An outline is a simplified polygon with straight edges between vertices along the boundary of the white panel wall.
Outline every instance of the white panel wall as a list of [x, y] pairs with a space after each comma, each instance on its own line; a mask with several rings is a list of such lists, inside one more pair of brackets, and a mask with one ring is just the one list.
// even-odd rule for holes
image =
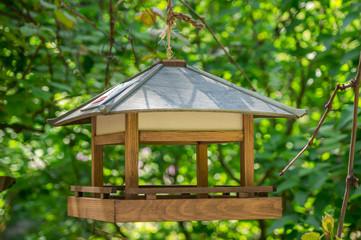
[[97, 116], [96, 127], [96, 131], [97, 135], [103, 135], [112, 133], [123, 132], [125, 131], [125, 114], [117, 114], [115, 115], [105, 115]]
[[[236, 113], [226, 113], [204, 112], [148, 112], [146, 113], [139, 113], [139, 130], [170, 131], [174, 130], [183, 131], [220, 131], [241, 130], [243, 129], [242, 114]], [[125, 126], [125, 114], [115, 114], [117, 115], [97, 116], [97, 135], [101, 135], [119, 132], [124, 132]]]

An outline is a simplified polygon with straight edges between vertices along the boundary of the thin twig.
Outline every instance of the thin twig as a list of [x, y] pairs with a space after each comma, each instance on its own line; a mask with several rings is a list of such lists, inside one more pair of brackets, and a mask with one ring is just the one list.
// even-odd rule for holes
[[139, 60], [137, 56], [135, 51], [134, 42], [135, 38], [132, 35], [130, 30], [128, 28], [128, 37], [125, 37], [130, 41], [132, 52], [134, 57], [135, 65], [140, 72]]
[[109, 39], [110, 37], [106, 32], [101, 29], [93, 22], [83, 16], [74, 10], [67, 6], [61, 1], [59, 1], [60, 3], [60, 7], [69, 11], [83, 20], [94, 27], [96, 29], [101, 32]]
[[115, 223], [113, 223], [115, 228], [116, 228], [120, 235], [126, 239], [127, 239], [127, 237], [122, 231], [119, 226]]
[[354, 160], [356, 140], [357, 128], [358, 107], [359, 99], [360, 84], [361, 72], [361, 52], [360, 54], [359, 62], [358, 66], [358, 70], [354, 81], [350, 82], [349, 85], [353, 88], [354, 94], [353, 117], [352, 128], [350, 148], [349, 154], [348, 167], [348, 173], [346, 179], [346, 187], [342, 205], [337, 232], [337, 237], [341, 237], [346, 210], [347, 206], [347, 202], [349, 197], [350, 190], [352, 186], [358, 188], [358, 180], [353, 174]]
[[[94, 93], [91, 89], [82, 73], [82, 69], [80, 63], [79, 65], [79, 61], [78, 61], [76, 56], [75, 57], [75, 53], [72, 52], [73, 58], [74, 61], [76, 66], [78, 69], [79, 75], [83, 82], [84, 82], [85, 86], [88, 90], [91, 95], [92, 95], [93, 97]], [[77, 55], [79, 55], [79, 51], [78, 53]]]
[[34, 53], [30, 59], [30, 61], [22, 77], [22, 79], [26, 79], [25, 78], [29, 72], [33, 64], [33, 62], [38, 53], [40, 49], [44, 43], [44, 41], [41, 41], [41, 42], [36, 49]]
[[241, 183], [240, 180], [241, 179], [236, 178], [227, 165], [224, 161], [224, 159], [222, 153], [222, 148], [220, 144], [217, 145], [218, 149], [219, 155], [218, 159], [220, 162], [225, 171], [227, 172], [229, 176], [239, 184]]
[[230, 54], [226, 48], [224, 46], [219, 40], [214, 33], [207, 23], [205, 22], [205, 18], [199, 15], [195, 10], [182, 0], [178, 0], [186, 7], [197, 16], [197, 17], [205, 26], [211, 34], [214, 39], [218, 44], [231, 61], [237, 68], [241, 73], [248, 83], [250, 87], [253, 91], [257, 91], [256, 90], [252, 84], [248, 77], [244, 71], [241, 67], [236, 61]]
[[95, 227], [94, 226], [94, 230], [97, 231], [107, 234], [112, 235], [110, 236], [116, 237], [122, 239], [128, 240], [128, 239], [119, 235], [104, 231], [104, 230], [99, 229]]
[[110, 35], [109, 40], [110, 44], [109, 51], [107, 58], [106, 74], [105, 81], [105, 89], [108, 89], [109, 81], [109, 71], [110, 63], [113, 57], [112, 56], [112, 49], [114, 41], [114, 23], [113, 6], [113, 1], [111, 0], [109, 2], [109, 6], [110, 24]]
[[282, 176], [305, 151], [312, 145], [315, 138], [320, 128], [328, 114], [331, 110], [333, 101], [336, 95], [339, 90], [344, 90], [352, 86], [353, 79], [347, 84], [337, 84], [335, 89], [331, 97], [325, 106], [326, 108], [325, 112], [324, 113], [317, 126], [315, 131], [306, 145], [296, 156], [282, 171], [279, 175]]

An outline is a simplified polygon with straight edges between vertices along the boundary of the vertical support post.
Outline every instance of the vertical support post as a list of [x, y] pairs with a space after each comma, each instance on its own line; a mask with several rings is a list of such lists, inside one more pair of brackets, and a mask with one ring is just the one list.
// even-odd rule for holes
[[139, 160], [138, 156], [139, 146], [139, 141], [138, 118], [138, 113], [129, 113], [125, 115], [125, 195], [126, 199], [132, 199], [137, 198], [138, 194], [128, 194], [127, 191], [128, 188], [138, 188], [138, 164]]
[[[253, 115], [243, 114], [243, 123], [244, 139], [240, 144], [240, 155], [241, 181], [241, 186], [254, 186], [254, 134]], [[246, 196], [250, 197], [254, 196], [254, 193], [250, 193]]]
[[[208, 159], [207, 148], [207, 144], [202, 143], [198, 143], [196, 146], [197, 169], [197, 186], [200, 187], [208, 187]], [[197, 194], [197, 198], [208, 198], [208, 194]]]
[[[101, 145], [96, 145], [95, 143], [96, 129], [96, 117], [94, 116], [92, 117], [91, 118], [91, 139], [92, 157], [91, 170], [92, 182], [92, 186], [101, 187], [103, 187], [103, 146]], [[93, 193], [92, 196], [95, 197], [99, 198], [101, 194], [97, 193]]]

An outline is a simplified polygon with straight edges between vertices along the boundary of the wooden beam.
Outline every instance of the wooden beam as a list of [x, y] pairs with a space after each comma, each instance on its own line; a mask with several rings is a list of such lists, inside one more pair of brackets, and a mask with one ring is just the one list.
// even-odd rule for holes
[[129, 194], [127, 190], [130, 188], [138, 188], [138, 166], [139, 158], [138, 160], [139, 145], [139, 141], [138, 118], [138, 113], [128, 113], [125, 117], [125, 189], [126, 199], [130, 199], [137, 198], [137, 194]]
[[226, 198], [200, 199], [179, 199], [133, 200], [99, 199], [86, 197], [78, 198], [71, 196], [68, 199], [68, 216], [91, 219], [108, 222], [151, 222], [174, 221], [199, 221], [222, 220], [238, 220], [261, 219], [274, 219], [282, 217], [282, 199], [278, 197], [272, 197], [266, 198], [262, 197], [252, 198]]
[[121, 133], [116, 133], [103, 135], [95, 136], [95, 144], [98, 145], [124, 145], [125, 139], [125, 133], [123, 132], [119, 132]]
[[74, 192], [78, 192], [95, 193], [107, 193], [105, 194], [115, 193], [117, 192], [117, 188], [116, 186], [102, 187], [84, 186], [71, 186], [70, 189], [70, 191]]
[[[139, 131], [139, 140], [141, 145], [195, 145], [199, 142], [207, 144], [216, 143], [238, 142], [243, 141], [243, 131]], [[120, 145], [124, 144], [125, 140], [125, 133], [121, 132], [122, 133], [117, 133], [95, 136], [95, 145]]]
[[[254, 186], [254, 134], [253, 115], [249, 115], [243, 114], [243, 127], [244, 139], [245, 140], [240, 143], [240, 154], [241, 182], [241, 186], [248, 186], [246, 187]], [[251, 193], [248, 193], [248, 197], [251, 197], [255, 194]]]
[[115, 200], [115, 214], [116, 222], [152, 222], [175, 221], [194, 221], [217, 220], [237, 220], [260, 219], [273, 219], [282, 217], [282, 198], [226, 198], [203, 199], [175, 199], [143, 200], [132, 201], [130, 200]]
[[115, 200], [107, 199], [94, 198], [84, 197], [79, 197], [70, 196], [68, 199], [68, 216], [92, 219], [108, 222], [115, 222], [115, 211], [114, 213], [115, 205]]
[[171, 194], [194, 193], [227, 193], [238, 192], [242, 193], [263, 192], [275, 192], [276, 188], [272, 186], [260, 186], [246, 187], [238, 186], [216, 187], [177, 187], [175, 188], [170, 186], [168, 187], [161, 187], [132, 188], [128, 188], [128, 192], [132, 194]]
[[[96, 117], [94, 116], [92, 117], [91, 118], [91, 141], [92, 155], [91, 172], [92, 182], [92, 186], [97, 187], [102, 187], [103, 185], [103, 146], [99, 145], [96, 145], [95, 141], [96, 131]], [[100, 194], [95, 193], [94, 192], [93, 197], [100, 197]]]
[[[196, 149], [197, 169], [197, 186], [200, 187], [208, 187], [208, 161], [207, 144], [204, 144], [200, 143], [196, 145]], [[209, 194], [198, 194], [198, 198], [207, 198]]]
[[243, 140], [243, 131], [140, 131], [140, 140], [143, 144], [143, 142], [199, 142], [237, 142]]

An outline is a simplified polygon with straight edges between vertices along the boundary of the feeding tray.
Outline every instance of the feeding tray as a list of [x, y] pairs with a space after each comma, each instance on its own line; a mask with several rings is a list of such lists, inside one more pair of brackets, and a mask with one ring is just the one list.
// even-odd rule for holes
[[[253, 117], [272, 117], [297, 118], [306, 114], [307, 110], [293, 108], [241, 87], [211, 74], [187, 65], [184, 60], [162, 60], [127, 80], [102, 93], [89, 101], [65, 114], [49, 121], [54, 126], [91, 123], [92, 161], [92, 186], [72, 186], [71, 190], [76, 194], [68, 197], [68, 215], [71, 216], [109, 222], [147, 222], [170, 221], [223, 220], [263, 219], [282, 218], [282, 199], [278, 197], [269, 197], [268, 193], [276, 191], [274, 186], [254, 186], [254, 132]], [[138, 184], [138, 153], [140, 145], [196, 145], [197, 163], [197, 185], [167, 185], [155, 186]], [[207, 145], [229, 142], [240, 142], [240, 186], [208, 186]], [[103, 186], [103, 145], [125, 145], [125, 186]]]

